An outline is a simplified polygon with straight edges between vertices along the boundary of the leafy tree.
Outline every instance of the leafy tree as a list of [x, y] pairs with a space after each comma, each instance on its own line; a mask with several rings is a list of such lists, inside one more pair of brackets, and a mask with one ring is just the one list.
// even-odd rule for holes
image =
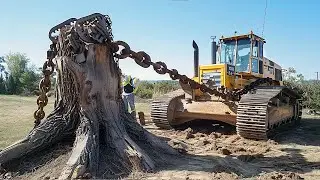
[[27, 65], [29, 61], [29, 60], [26, 55], [18, 52], [14, 53], [12, 53], [10, 52], [9, 54], [5, 56], [5, 61], [7, 65], [8, 69], [10, 75], [8, 81], [8, 90], [10, 94], [17, 94], [21, 92], [22, 90], [20, 79], [23, 73], [25, 73], [27, 70]]
[[6, 85], [7, 87], [7, 93], [12, 95], [13, 94], [18, 94], [18, 85], [17, 85], [18, 83], [12, 75], [9, 75]]
[[0, 57], [0, 73], [1, 75], [4, 71], [5, 73], [5, 68], [3, 64], [4, 62], [5, 64], [5, 60], [4, 57]]
[[0, 74], [0, 94], [5, 94], [6, 92], [6, 90], [5, 79], [4, 79], [2, 74]]
[[161, 81], [157, 83], [154, 86], [154, 93], [157, 94], [162, 94], [167, 93], [171, 91], [173, 91], [179, 88], [179, 86], [177, 82], [178, 81]]
[[32, 92], [33, 91], [37, 89], [38, 82], [39, 76], [36, 72], [29, 70], [25, 72], [21, 75], [21, 76], [19, 80], [21, 82], [21, 86], [24, 91]]
[[294, 85], [300, 84], [304, 82], [304, 76], [301, 74], [297, 74], [297, 72], [293, 67], [289, 67], [283, 74], [284, 83], [287, 85], [292, 85], [296, 84]]
[[3, 64], [4, 62], [5, 64], [5, 60], [4, 57], [0, 57], [0, 94], [5, 94], [6, 92], [6, 84], [5, 86], [6, 81], [5, 83], [6, 80], [3, 76], [3, 74], [7, 74], [6, 70], [5, 72], [5, 68]]
[[176, 81], [160, 81], [154, 82], [146, 81], [142, 81], [140, 84], [136, 94], [138, 97], [146, 99], [150, 99], [155, 96], [157, 96], [170, 92], [179, 88], [178, 82]]
[[284, 84], [290, 86], [299, 90], [303, 92], [303, 105], [308, 108], [316, 110], [320, 110], [320, 85], [317, 81], [311, 80], [305, 80], [302, 74], [297, 74], [296, 70], [295, 69], [291, 67], [284, 73]]
[[29, 94], [37, 88], [37, 84], [39, 83], [40, 75], [36, 67], [33, 66], [29, 67], [29, 59], [26, 55], [22, 53], [17, 52], [15, 53], [10, 53], [3, 58], [2, 59], [7, 65], [8, 69], [8, 73], [6, 73], [6, 77], [9, 74], [8, 78], [6, 78], [7, 83], [6, 81], [7, 90], [9, 94], [18, 94], [25, 93]]
[[6, 63], [8, 67], [9, 72], [13, 77], [17, 78], [21, 77], [22, 74], [26, 71], [27, 71], [28, 67], [29, 66], [27, 66], [30, 60], [29, 59], [26, 55], [22, 53], [17, 52], [15, 53], [9, 53], [9, 54], [5, 56]]
[[136, 95], [141, 98], [148, 99], [152, 98], [153, 94], [154, 84], [147, 81], [142, 81], [142, 83], [141, 81], [137, 90]]

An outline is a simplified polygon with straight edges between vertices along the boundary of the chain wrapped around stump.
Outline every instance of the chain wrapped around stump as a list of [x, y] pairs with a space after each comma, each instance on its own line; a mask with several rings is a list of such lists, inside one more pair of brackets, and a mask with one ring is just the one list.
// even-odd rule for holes
[[[126, 42], [122, 41], [113, 41], [113, 36], [111, 30], [111, 20], [109, 16], [98, 13], [95, 13], [79, 19], [71, 18], [52, 28], [49, 32], [49, 38], [52, 42], [50, 49], [47, 53], [47, 60], [43, 66], [43, 71], [44, 77], [40, 82], [39, 86], [40, 94], [37, 100], [38, 110], [34, 111], [35, 125], [36, 127], [45, 116], [43, 109], [48, 103], [47, 93], [49, 92], [51, 86], [50, 77], [54, 70], [54, 66], [53, 59], [58, 53], [59, 46], [66, 46], [63, 44], [59, 44], [57, 37], [52, 35], [55, 32], [66, 26], [72, 26], [70, 36], [67, 38], [68, 42], [66, 45], [72, 53], [66, 55], [73, 56], [82, 53], [85, 49], [85, 44], [95, 43], [98, 44], [105, 44], [111, 47], [115, 58], [120, 59], [131, 58], [140, 66], [144, 68], [149, 68], [151, 65], [157, 73], [163, 75], [168, 73], [172, 80], [178, 80], [184, 84], [188, 84], [193, 90], [198, 89], [205, 93], [207, 93], [226, 99], [234, 101], [239, 101], [242, 95], [247, 93], [258, 85], [266, 83], [272, 83], [272, 78], [260, 78], [239, 90], [235, 90], [231, 92], [227, 92], [225, 88], [211, 88], [204, 84], [201, 84], [189, 78], [185, 75], [181, 75], [176, 69], [169, 69], [163, 61], [152, 62], [150, 57], [146, 52], [142, 51], [134, 52]], [[118, 52], [122, 46], [123, 49], [119, 52]]]
[[55, 36], [51, 35], [55, 32], [68, 25], [72, 25], [70, 24], [78, 19], [74, 18], [71, 18], [53, 27], [49, 32], [49, 39], [53, 42], [50, 46], [50, 48], [47, 52], [47, 61], [45, 61], [44, 65], [43, 63], [42, 72], [44, 76], [41, 80], [39, 84], [39, 89], [40, 93], [37, 99], [37, 102], [38, 108], [34, 113], [34, 117], [35, 119], [34, 123], [34, 127], [36, 127], [40, 124], [42, 119], [45, 117], [45, 113], [43, 108], [48, 104], [48, 98], [47, 93], [50, 91], [51, 87], [51, 82], [50, 78], [54, 71], [55, 64], [54, 64], [53, 60], [57, 54], [57, 49], [58, 41], [57, 36]]
[[[214, 89], [210, 88], [204, 84], [201, 84], [189, 78], [185, 75], [181, 75], [176, 69], [168, 69], [166, 64], [160, 61], [156, 62], [152, 62], [150, 56], [146, 52], [142, 51], [136, 52], [132, 50], [128, 44], [123, 41], [117, 41], [113, 43], [113, 52], [115, 53], [115, 57], [120, 59], [124, 59], [128, 57], [132, 58], [139, 65], [144, 68], [148, 68], [148, 67], [152, 66], [157, 73], [162, 75], [168, 73], [172, 80], [179, 80], [182, 84], [187, 84], [193, 89], [200, 89], [202, 92], [217, 96], [223, 98], [221, 99], [226, 99], [235, 101], [239, 101], [242, 95], [247, 93], [258, 85], [266, 83], [272, 83], [272, 78], [260, 78], [246, 86], [242, 89], [236, 91], [230, 92], [226, 92], [224, 88]], [[121, 46], [123, 49], [117, 54]]]
[[39, 125], [41, 121], [45, 116], [45, 113], [43, 109], [48, 103], [48, 98], [47, 93], [50, 91], [51, 87], [51, 82], [50, 77], [53, 73], [54, 69], [54, 65], [53, 60], [56, 54], [55, 45], [51, 43], [50, 50], [47, 51], [47, 60], [44, 64], [42, 68], [42, 71], [44, 76], [41, 80], [39, 84], [39, 88], [40, 94], [38, 98], [37, 97], [37, 102], [38, 108], [34, 113], [35, 123], [34, 121], [35, 127]]

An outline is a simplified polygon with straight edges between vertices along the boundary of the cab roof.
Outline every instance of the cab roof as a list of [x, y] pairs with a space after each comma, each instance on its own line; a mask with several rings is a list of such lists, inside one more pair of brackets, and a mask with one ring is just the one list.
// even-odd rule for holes
[[253, 36], [256, 40], [260, 41], [264, 41], [262, 42], [266, 43], [265, 39], [257, 35], [256, 35], [251, 31], [250, 33], [241, 35], [233, 36], [226, 37], [222, 36], [221, 35], [220, 41], [230, 41], [242, 39], [246, 39], [251, 37]]

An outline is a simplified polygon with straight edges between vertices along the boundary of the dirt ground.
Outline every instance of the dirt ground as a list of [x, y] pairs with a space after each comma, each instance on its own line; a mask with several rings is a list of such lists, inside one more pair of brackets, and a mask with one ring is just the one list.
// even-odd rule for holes
[[165, 168], [155, 174], [145, 176], [146, 179], [245, 179], [320, 179], [320, 119], [313, 116], [304, 116], [300, 126], [292, 129], [291, 126], [277, 130], [269, 141], [258, 141], [243, 139], [236, 135], [236, 128], [226, 125], [219, 125], [209, 122], [200, 124], [200, 122], [189, 124], [189, 128], [185, 127], [178, 131], [168, 130], [160, 130], [151, 123], [146, 125], [145, 128], [167, 141], [172, 146], [177, 149], [186, 156], [187, 160], [176, 163], [173, 168]]
[[[125, 179], [172, 179], [177, 180], [181, 179], [190, 180], [220, 179], [224, 180], [243, 179], [257, 179], [261, 180], [274, 179], [320, 179], [320, 118], [316, 118], [311, 116], [304, 116], [300, 126], [293, 129], [287, 128], [279, 129], [271, 139], [267, 141], [256, 141], [239, 138], [236, 134], [235, 128], [227, 125], [219, 125], [211, 122], [203, 123], [196, 122], [175, 131], [171, 130], [160, 130], [148, 121], [144, 127], [149, 131], [163, 139], [183, 154], [183, 158], [176, 158], [168, 159], [168, 166], [160, 167], [153, 173], [134, 173]], [[62, 144], [57, 147], [53, 147], [54, 151], [44, 151], [39, 154], [35, 155], [32, 161], [25, 160], [20, 163], [11, 165], [19, 169], [19, 172], [13, 173], [7, 173], [1, 178], [22, 179], [56, 179], [67, 160], [70, 153], [71, 147]], [[47, 154], [42, 157], [41, 154]]]

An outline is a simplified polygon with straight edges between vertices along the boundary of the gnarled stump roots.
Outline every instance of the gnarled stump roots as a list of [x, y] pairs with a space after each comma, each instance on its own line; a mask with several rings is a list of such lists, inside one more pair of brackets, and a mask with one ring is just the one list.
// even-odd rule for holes
[[[4, 165], [15, 159], [37, 152], [67, 138], [75, 136], [74, 146], [70, 157], [65, 167], [61, 173], [60, 179], [68, 179], [82, 176], [83, 174], [88, 173], [93, 177], [97, 177], [102, 178], [128, 175], [132, 170], [147, 171], [152, 171], [161, 160], [165, 154], [176, 154], [176, 152], [163, 142], [147, 131], [143, 129], [129, 113], [125, 111], [121, 99], [119, 66], [115, 63], [110, 47], [108, 45], [88, 44], [84, 52], [73, 57], [59, 55], [55, 58], [58, 76], [57, 81], [55, 109], [39, 126], [35, 128], [22, 140], [8, 147], [0, 152], [0, 164]], [[63, 43], [65, 36], [62, 30], [58, 40]]]

